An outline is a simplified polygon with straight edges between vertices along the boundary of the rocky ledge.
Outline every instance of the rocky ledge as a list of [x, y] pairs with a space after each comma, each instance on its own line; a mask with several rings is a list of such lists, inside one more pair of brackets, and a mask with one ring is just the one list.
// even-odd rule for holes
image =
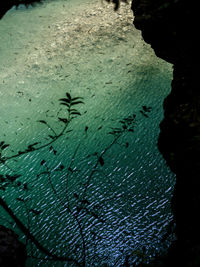
[[159, 137], [158, 146], [172, 171], [176, 173], [177, 179], [174, 194], [172, 201], [172, 207], [176, 224], [176, 234], [177, 238], [176, 247], [176, 259], [181, 266], [200, 266], [200, 218], [199, 214], [200, 200], [200, 98], [198, 66], [199, 60], [197, 11], [197, 7], [195, 1], [177, 0], [132, 0], [132, 8], [135, 17], [134, 24], [142, 33], [144, 40], [152, 46], [157, 56], [173, 64], [174, 72], [172, 84], [172, 90], [170, 94], [164, 101], [164, 119], [160, 125], [161, 132]]

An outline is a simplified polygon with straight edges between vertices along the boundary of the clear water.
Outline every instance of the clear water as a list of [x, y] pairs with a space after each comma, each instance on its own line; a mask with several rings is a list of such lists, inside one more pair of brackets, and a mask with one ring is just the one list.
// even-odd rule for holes
[[[42, 244], [57, 255], [68, 255], [78, 260], [82, 258], [82, 239], [79, 226], [73, 216], [67, 211], [66, 203], [70, 203], [71, 210], [78, 216], [86, 245], [86, 258], [87, 266], [102, 266], [105, 262], [109, 266], [122, 266], [126, 255], [131, 255], [131, 261], [140, 260], [143, 256], [147, 259], [167, 246], [161, 242], [162, 235], [166, 232], [166, 227], [172, 218], [170, 203], [175, 178], [166, 165], [157, 148], [157, 140], [159, 132], [159, 124], [163, 117], [162, 102], [169, 93], [173, 66], [156, 57], [150, 46], [144, 43], [140, 32], [132, 26], [133, 16], [129, 6], [122, 5], [118, 13], [113, 12], [113, 7], [96, 0], [72, 1], [57, 0], [26, 10], [22, 7], [18, 10], [10, 10], [0, 23], [0, 111], [1, 117], [0, 140], [11, 145], [4, 152], [5, 157], [26, 149], [31, 143], [38, 142], [45, 143], [52, 131], [37, 120], [46, 120], [57, 131], [61, 130], [63, 124], [58, 122], [57, 116], [63, 116], [64, 110], [57, 101], [68, 92], [75, 97], [80, 96], [84, 98], [84, 105], [76, 106], [82, 115], [73, 120], [69, 127], [73, 131], [58, 139], [52, 146], [57, 152], [55, 156], [52, 149], [47, 148], [23, 155], [0, 165], [0, 173], [5, 175], [15, 173], [21, 174], [19, 181], [28, 185], [28, 190], [24, 190], [22, 186], [1, 191], [2, 196]], [[101, 153], [113, 142], [113, 136], [108, 134], [112, 127], [119, 127], [119, 120], [136, 113], [135, 131], [123, 135], [103, 156], [104, 164], [98, 164], [93, 172], [97, 159], [96, 152]], [[74, 266], [72, 264], [36, 259], [29, 259], [26, 266]], [[7, 214], [1, 209], [0, 223], [13, 228], [25, 243], [26, 238], [18, 229]], [[40, 258], [46, 257], [28, 242], [28, 254]], [[48, 175], [37, 175], [45, 170], [41, 163], [44, 158], [51, 173], [50, 182]], [[139, 112], [144, 105], [152, 108], [147, 118]], [[82, 198], [85, 191], [83, 209], [76, 213], [80, 202], [77, 198]], [[66, 167], [61, 171], [55, 171], [61, 164]], [[25, 203], [21, 202], [16, 198], [24, 199]], [[140, 253], [145, 246], [145, 253]], [[32, 210], [38, 211], [37, 216]], [[84, 132], [87, 125], [87, 134]], [[85, 190], [87, 182], [89, 186]]]

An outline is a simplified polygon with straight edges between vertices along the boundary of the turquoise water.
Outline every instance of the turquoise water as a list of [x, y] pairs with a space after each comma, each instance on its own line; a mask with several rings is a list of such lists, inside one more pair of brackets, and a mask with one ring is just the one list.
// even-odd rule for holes
[[[166, 165], [157, 148], [157, 140], [159, 132], [159, 124], [163, 117], [162, 102], [169, 93], [172, 76], [172, 66], [156, 57], [150, 46], [144, 43], [140, 33], [132, 25], [133, 17], [129, 6], [123, 5], [118, 13], [114, 13], [112, 5], [103, 4], [99, 1], [65, 1], [58, 0], [26, 10], [22, 9], [9, 11], [0, 23], [0, 88], [1, 140], [10, 145], [3, 153], [6, 158], [26, 149], [28, 145], [38, 142], [35, 147], [48, 143], [53, 131], [38, 120], [45, 120], [58, 134], [65, 125], [57, 119], [66, 115], [64, 106], [59, 105], [59, 99], [64, 97], [67, 91], [74, 97], [83, 97], [84, 104], [76, 105], [81, 114], [69, 124], [68, 130], [73, 130], [61, 137], [50, 146], [6, 161], [6, 165], [1, 163], [0, 171], [2, 175], [17, 173], [22, 176], [18, 179], [23, 185], [1, 191], [2, 196], [42, 244], [57, 255], [69, 255], [81, 262], [83, 251], [83, 238], [86, 246], [85, 250], [87, 266], [102, 266], [105, 262], [110, 266], [121, 266], [126, 256], [130, 255], [131, 262], [140, 259], [139, 253], [144, 246], [147, 259], [167, 246], [160, 241], [172, 217], [170, 203], [175, 177]], [[121, 126], [119, 121], [136, 113], [134, 132], [125, 133], [109, 148], [114, 139], [108, 132], [113, 128]], [[26, 266], [74, 266], [70, 264], [29, 258]], [[13, 228], [25, 243], [25, 238], [5, 212], [1, 210], [1, 224]], [[35, 247], [28, 243], [29, 254], [39, 258], [45, 258]], [[141, 114], [142, 106], [151, 107], [151, 112], [147, 112], [148, 118]], [[81, 224], [82, 234], [75, 218], [76, 215]], [[41, 174], [47, 170], [45, 166], [49, 169], [49, 174]], [[42, 159], [46, 161], [46, 165], [41, 164]], [[102, 160], [97, 163], [102, 152]], [[64, 169], [58, 170], [62, 164]]]

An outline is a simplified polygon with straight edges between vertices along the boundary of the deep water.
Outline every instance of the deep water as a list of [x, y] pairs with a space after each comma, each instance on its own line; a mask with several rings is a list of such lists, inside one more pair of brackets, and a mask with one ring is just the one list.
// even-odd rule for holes
[[[57, 119], [66, 115], [66, 107], [59, 104], [59, 99], [64, 97], [67, 91], [73, 97], [83, 97], [84, 104], [75, 106], [82, 115], [73, 119], [68, 128], [69, 132], [62, 136], [48, 147], [11, 159], [0, 165], [0, 174], [20, 174], [19, 181], [21, 186], [7, 187], [5, 191], [1, 190], [1, 194], [17, 215], [44, 246], [58, 255], [69, 255], [78, 260], [82, 258], [83, 237], [86, 244], [85, 250], [87, 266], [103, 266], [104, 262], [110, 266], [122, 266], [126, 256], [130, 254], [130, 260], [148, 260], [151, 256], [164, 250], [170, 244], [161, 242], [162, 237], [166, 232], [167, 226], [172, 219], [170, 204], [175, 179], [175, 175], [170, 171], [157, 148], [159, 125], [163, 117], [162, 102], [169, 93], [172, 76], [172, 66], [156, 57], [151, 47], [144, 42], [139, 31], [132, 26], [133, 16], [129, 6], [122, 5], [118, 13], [114, 13], [112, 5], [93, 0], [75, 1], [56, 0], [26, 10], [22, 7], [18, 10], [10, 10], [0, 22], [0, 111], [1, 117], [0, 140], [10, 145], [2, 153], [6, 158], [26, 149], [31, 144], [38, 143], [35, 147], [48, 143], [54, 133], [49, 126], [58, 133], [64, 124]], [[114, 139], [110, 132], [122, 125], [119, 121], [136, 114], [134, 131], [126, 132], [110, 147]], [[70, 264], [29, 258], [26, 266], [74, 266]], [[15, 230], [25, 243], [26, 239], [11, 219], [1, 208], [0, 223]], [[46, 257], [28, 242], [28, 254], [40, 258]], [[149, 107], [149, 113], [141, 106]], [[45, 120], [49, 125], [42, 123], [38, 120]], [[79, 226], [73, 214], [79, 219]], [[81, 237], [80, 226], [83, 232]]]

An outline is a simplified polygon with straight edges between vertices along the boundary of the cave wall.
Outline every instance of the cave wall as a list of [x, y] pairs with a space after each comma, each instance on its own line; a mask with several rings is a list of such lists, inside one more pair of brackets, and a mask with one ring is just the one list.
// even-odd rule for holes
[[[186, 255], [188, 259], [184, 259], [184, 266], [200, 266], [200, 248], [200, 218], [199, 214], [200, 208], [200, 110], [199, 71], [198, 56], [199, 58], [198, 22], [197, 5], [194, 1], [178, 0], [132, 0], [132, 9], [135, 15], [134, 24], [137, 29], [141, 30], [144, 40], [152, 46], [157, 56], [173, 64], [173, 74], [172, 89], [170, 94], [164, 101], [164, 119], [160, 125], [160, 134], [158, 142], [159, 149], [172, 171], [175, 172], [177, 177], [174, 194], [172, 201], [172, 208], [176, 224], [177, 244], [181, 247], [180, 251]], [[196, 259], [191, 263], [190, 258]]]

